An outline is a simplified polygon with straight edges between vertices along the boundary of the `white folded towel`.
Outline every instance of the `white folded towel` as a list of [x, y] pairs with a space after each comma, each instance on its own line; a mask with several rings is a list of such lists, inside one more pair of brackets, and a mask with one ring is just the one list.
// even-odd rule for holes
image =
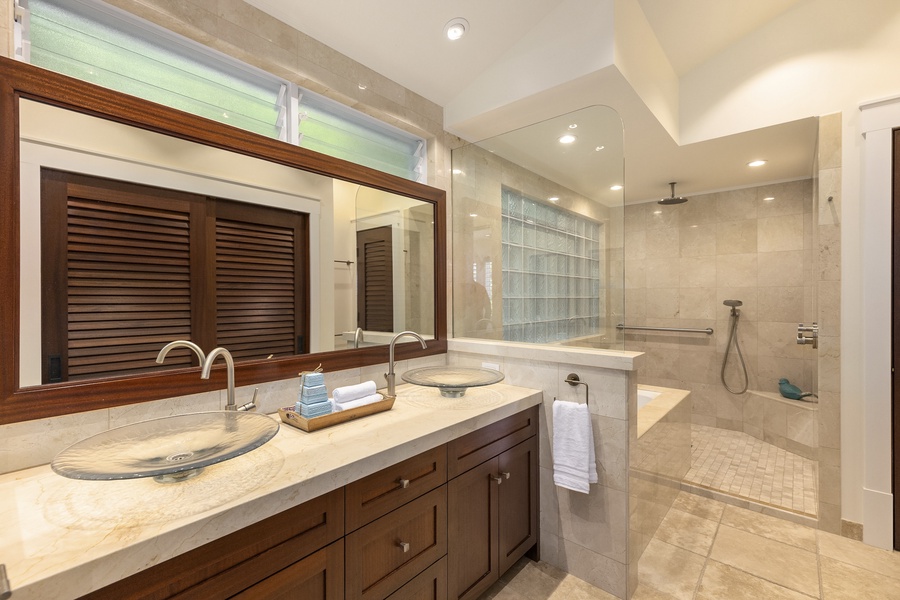
[[561, 487], [584, 493], [589, 493], [589, 483], [597, 483], [596, 459], [590, 413], [587, 405], [562, 401], [553, 401], [553, 436], [552, 449], [554, 483]]
[[383, 395], [379, 393], [375, 393], [356, 400], [341, 403], [331, 400], [334, 412], [338, 412], [355, 408], [383, 400], [384, 399]]
[[359, 384], [337, 388], [333, 392], [333, 397], [336, 403], [341, 404], [360, 399], [373, 394], [377, 391], [375, 382], [370, 380]]

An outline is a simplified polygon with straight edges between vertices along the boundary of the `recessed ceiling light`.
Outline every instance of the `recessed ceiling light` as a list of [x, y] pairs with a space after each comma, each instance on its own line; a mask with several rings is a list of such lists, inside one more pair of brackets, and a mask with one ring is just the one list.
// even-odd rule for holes
[[653, 211], [654, 216], [655, 215], [659, 215], [662, 214], [662, 210], [660, 209]]
[[475, 217], [479, 216], [478, 215], [477, 213], [470, 213], [469, 216], [474, 218]]
[[765, 165], [768, 161], [759, 159], [760, 160], [754, 160], [746, 164], [750, 167], [757, 167]]
[[570, 129], [575, 129], [579, 126], [575, 123], [568, 125], [569, 130]]
[[452, 169], [452, 174], [455, 175], [459, 175], [464, 174], [462, 170], [460, 169]]
[[606, 147], [602, 145], [595, 147], [595, 151], [601, 151]]
[[762, 200], [765, 202], [771, 202], [775, 200], [775, 198], [770, 196], [771, 197], [766, 197]]
[[623, 186], [618, 184], [617, 184], [610, 187], [610, 190], [614, 191], [618, 191], [623, 189]]
[[576, 141], [576, 136], [571, 134], [564, 134], [558, 138], [559, 143], [564, 144], [570, 144]]
[[557, 196], [552, 196], [547, 199], [552, 202], [557, 202], [559, 201], [559, 197]]
[[444, 31], [447, 38], [452, 41], [458, 40], [465, 35], [469, 27], [469, 22], [465, 19], [460, 17], [450, 20], [445, 26]]
[[367, 89], [367, 85], [363, 83], [359, 83], [358, 85], [358, 89], [361, 90], [365, 90]]

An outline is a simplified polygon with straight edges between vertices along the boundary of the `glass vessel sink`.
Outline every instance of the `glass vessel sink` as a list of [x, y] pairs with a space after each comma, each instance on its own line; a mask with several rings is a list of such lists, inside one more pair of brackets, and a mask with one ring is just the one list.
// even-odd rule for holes
[[416, 385], [439, 388], [441, 395], [445, 397], [456, 398], [462, 397], [468, 388], [488, 385], [500, 382], [504, 379], [504, 375], [500, 372], [492, 369], [463, 367], [425, 367], [408, 371], [401, 376], [403, 380]]
[[157, 482], [166, 483], [182, 481], [200, 474], [204, 467], [227, 460], [248, 452], [266, 443], [277, 433], [280, 425], [277, 421], [264, 415], [235, 411], [215, 411], [178, 415], [140, 422], [109, 430], [78, 442], [62, 451], [52, 460], [51, 467], [57, 473], [70, 479], [107, 480], [153, 477]]

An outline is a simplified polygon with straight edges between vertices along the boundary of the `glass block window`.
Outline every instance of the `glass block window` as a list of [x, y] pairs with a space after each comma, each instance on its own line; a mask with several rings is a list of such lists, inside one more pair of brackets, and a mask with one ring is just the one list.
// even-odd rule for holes
[[549, 343], [598, 333], [600, 325], [601, 247], [602, 224], [578, 214], [529, 198], [512, 189], [503, 187], [501, 200], [502, 232], [503, 327], [505, 340], [539, 343]]

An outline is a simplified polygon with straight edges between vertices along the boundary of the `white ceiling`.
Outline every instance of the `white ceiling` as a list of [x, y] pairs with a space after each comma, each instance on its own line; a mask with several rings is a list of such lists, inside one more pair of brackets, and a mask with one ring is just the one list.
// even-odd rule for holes
[[[369, 68], [444, 107], [546, 17], [568, 0], [456, 0], [452, 2], [416, 2], [409, 0], [329, 0], [245, 0], [251, 4]], [[669, 195], [668, 181], [678, 181], [678, 195], [687, 195], [812, 176], [816, 131], [814, 118], [681, 147], [675, 143], [631, 89], [601, 100], [618, 111], [625, 125], [625, 201], [640, 202]], [[742, 3], [717, 0], [637, 0], [675, 72], [681, 76], [804, 0], [756, 0]], [[547, 164], [545, 174], [581, 193], [591, 179], [572, 172], [567, 178], [565, 164]], [[471, 26], [464, 39], [451, 43], [443, 34], [445, 23], [456, 17], [465, 17]], [[751, 172], [745, 163], [759, 156], [769, 160], [769, 166]], [[573, 110], [561, 101], [557, 115]], [[469, 131], [470, 141], [481, 141], [484, 137]]]

